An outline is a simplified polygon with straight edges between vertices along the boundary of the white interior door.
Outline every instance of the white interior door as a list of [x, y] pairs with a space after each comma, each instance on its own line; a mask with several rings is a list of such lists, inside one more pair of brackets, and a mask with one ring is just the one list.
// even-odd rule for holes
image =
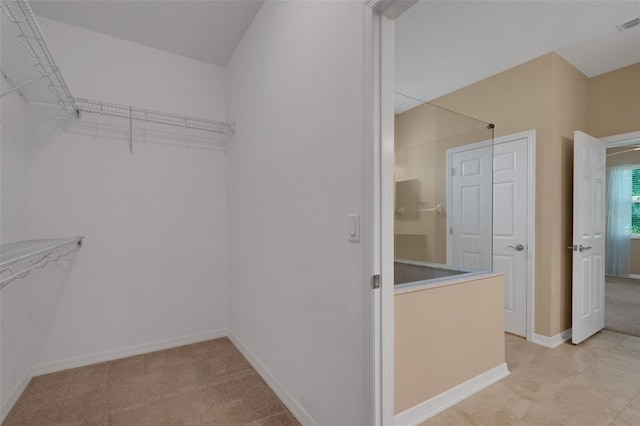
[[525, 137], [494, 145], [494, 161], [493, 258], [493, 271], [504, 273], [505, 284], [504, 295], [505, 331], [525, 337], [527, 333], [527, 269], [529, 241], [528, 236], [529, 208], [528, 203], [529, 177], [528, 139]]
[[605, 250], [605, 209], [606, 143], [577, 130], [574, 135], [573, 229], [573, 274], [572, 315], [572, 341], [575, 345], [604, 328], [604, 272]]
[[490, 270], [492, 266], [491, 235], [492, 230], [491, 215], [492, 169], [492, 147], [490, 143], [485, 146], [461, 151], [451, 151], [449, 154], [451, 169], [450, 187], [448, 205], [448, 209], [450, 213], [448, 256], [447, 263], [450, 265], [479, 270], [485, 269]]

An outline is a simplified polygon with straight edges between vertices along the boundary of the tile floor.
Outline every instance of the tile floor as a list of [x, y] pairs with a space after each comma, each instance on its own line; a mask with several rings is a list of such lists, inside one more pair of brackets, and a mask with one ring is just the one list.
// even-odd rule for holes
[[489, 425], [494, 426], [505, 425], [540, 426], [569, 425], [583, 426], [596, 425], [640, 426], [640, 338], [604, 330], [577, 346], [567, 343], [553, 349], [548, 349], [511, 335], [506, 335], [506, 356], [511, 375], [421, 424], [425, 426], [438, 425]]
[[36, 377], [32, 381], [1, 426], [125, 425], [130, 426], [191, 425], [214, 425], [291, 426], [299, 424], [282, 403], [228, 339], [223, 338], [118, 360]]

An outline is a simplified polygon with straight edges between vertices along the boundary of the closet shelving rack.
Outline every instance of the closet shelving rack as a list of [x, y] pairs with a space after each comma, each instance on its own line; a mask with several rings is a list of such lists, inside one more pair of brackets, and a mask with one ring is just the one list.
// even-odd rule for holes
[[[230, 123], [195, 117], [176, 114], [100, 101], [80, 98], [73, 98], [74, 103], [73, 107], [77, 108], [79, 116], [86, 113], [102, 116], [115, 117], [128, 120], [129, 128], [129, 136], [130, 150], [132, 153], [133, 131], [133, 121], [185, 128], [183, 129], [196, 130], [215, 134], [223, 139], [233, 134], [235, 130], [234, 124]], [[71, 103], [67, 107], [72, 107]]]
[[77, 115], [78, 111], [73, 98], [47, 44], [41, 29], [30, 6], [27, 1], [19, 0], [2, 0], [1, 36], [2, 44], [0, 67], [2, 77], [13, 87], [1, 93], [0, 97], [16, 91], [28, 102], [58, 105], [68, 113]]
[[51, 239], [29, 240], [12, 243], [2, 244], [0, 247], [0, 290], [17, 278], [21, 278], [27, 275], [32, 269], [45, 267], [50, 261], [55, 261], [77, 250], [82, 246], [83, 240], [82, 236], [63, 239]]
[[226, 140], [235, 132], [235, 125], [231, 123], [123, 105], [101, 101], [74, 97], [69, 90], [45, 40], [43, 33], [27, 0], [1, 0], [2, 18], [2, 55], [0, 65], [0, 74], [12, 87], [1, 93], [0, 97], [16, 91], [27, 101], [32, 103], [58, 106], [68, 113], [78, 118], [84, 113], [124, 119], [129, 128], [129, 144], [131, 153], [133, 146], [133, 127], [135, 121], [200, 131], [216, 136], [217, 140]]

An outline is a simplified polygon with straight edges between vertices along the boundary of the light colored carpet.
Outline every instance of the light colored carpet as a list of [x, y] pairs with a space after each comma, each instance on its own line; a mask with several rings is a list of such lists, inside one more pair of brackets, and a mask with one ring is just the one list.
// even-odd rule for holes
[[634, 336], [640, 337], [640, 280], [607, 276], [605, 280], [605, 327], [606, 329], [623, 333]]
[[2, 426], [92, 425], [103, 426], [224, 425], [281, 426], [300, 425], [274, 393], [228, 339], [223, 338], [59, 372], [33, 378]]

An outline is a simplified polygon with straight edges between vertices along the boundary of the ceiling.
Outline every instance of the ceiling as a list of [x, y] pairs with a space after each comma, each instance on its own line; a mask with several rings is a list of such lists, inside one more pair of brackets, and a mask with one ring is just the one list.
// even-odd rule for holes
[[[615, 26], [640, 16], [640, 1], [479, 1], [420, 1], [396, 20], [395, 73], [395, 91], [423, 101], [429, 101], [554, 50], [590, 78], [640, 61], [640, 25], [620, 33]], [[396, 113], [402, 112], [419, 105], [420, 101], [396, 95]]]
[[75, 0], [71, 1], [45, 0], [41, 1], [30, 1], [34, 13], [52, 19], [133, 42], [224, 67], [265, 0], [233, 0], [197, 1], [183, 0], [165, 1]]
[[[422, 0], [396, 20], [396, 55], [395, 84], [397, 92], [411, 96], [419, 101], [396, 95], [396, 112], [401, 112], [473, 83], [554, 50], [589, 77], [640, 62], [640, 25], [621, 33], [614, 26], [640, 16], [640, 1], [601, 0], [597, 1], [488, 1], [484, 0], [450, 1]], [[87, 29], [220, 66], [225, 66], [262, 4], [264, 0], [158, 0], [150, 1], [128, 0], [31, 0], [35, 14]]]

